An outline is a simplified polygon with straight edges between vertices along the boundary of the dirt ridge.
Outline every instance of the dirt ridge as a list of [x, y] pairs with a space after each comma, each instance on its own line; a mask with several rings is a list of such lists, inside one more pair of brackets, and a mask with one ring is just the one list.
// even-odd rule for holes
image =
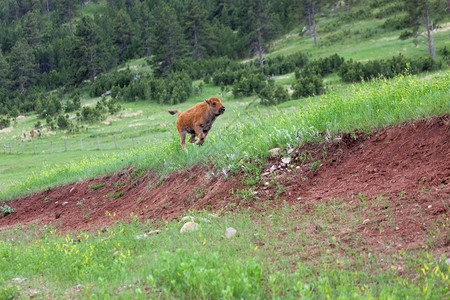
[[[263, 210], [264, 206], [285, 203], [293, 206], [297, 205], [304, 210], [312, 209], [316, 203], [330, 203], [336, 199], [340, 199], [357, 209], [363, 200], [367, 209], [371, 211], [371, 216], [366, 223], [378, 224], [385, 222], [387, 210], [398, 219], [398, 227], [384, 232], [361, 225], [360, 229], [373, 243], [382, 245], [394, 233], [402, 238], [398, 245], [407, 243], [410, 247], [422, 247], [428, 228], [450, 213], [450, 114], [377, 130], [369, 136], [361, 133], [344, 134], [326, 143], [307, 145], [266, 161], [259, 184], [251, 188], [255, 196], [250, 199], [243, 199], [230, 191], [249, 188], [243, 183], [244, 172], [229, 178], [214, 175], [214, 166], [196, 166], [170, 174], [164, 178], [159, 178], [151, 171], [143, 174], [133, 168], [120, 171], [112, 175], [74, 183], [12, 200], [6, 203], [16, 211], [0, 220], [0, 230], [13, 229], [17, 224], [42, 226], [51, 223], [62, 231], [92, 230], [111, 225], [118, 220], [126, 221], [134, 217], [144, 220], [158, 221], [175, 219], [189, 210], [227, 210], [240, 209]], [[442, 236], [439, 248], [447, 253], [450, 249], [450, 236]], [[287, 164], [282, 163], [281, 159], [289, 155], [291, 161]], [[389, 207], [384, 207], [381, 199], [389, 200]]]

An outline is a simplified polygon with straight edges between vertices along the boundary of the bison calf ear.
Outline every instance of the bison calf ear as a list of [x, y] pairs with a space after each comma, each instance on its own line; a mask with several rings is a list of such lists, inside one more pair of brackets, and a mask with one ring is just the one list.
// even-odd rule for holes
[[203, 100], [209, 105], [210, 105], [210, 101], [207, 99]]

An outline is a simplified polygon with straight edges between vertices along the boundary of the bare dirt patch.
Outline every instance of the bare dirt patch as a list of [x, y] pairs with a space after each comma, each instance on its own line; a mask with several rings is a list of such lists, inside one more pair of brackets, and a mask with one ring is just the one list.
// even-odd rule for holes
[[[359, 225], [352, 229], [342, 228], [340, 238], [352, 246], [352, 233], [363, 237], [366, 244], [373, 248], [416, 249], [427, 247], [431, 241], [434, 252], [440, 253], [450, 253], [449, 209], [450, 203], [450, 114], [440, 117], [383, 129], [368, 135], [361, 133], [345, 134], [326, 143], [308, 145], [267, 161], [260, 176], [260, 182], [255, 188], [256, 194], [252, 201], [239, 198], [231, 190], [248, 188], [243, 184], [244, 172], [229, 178], [213, 175], [213, 166], [196, 166], [169, 175], [163, 178], [151, 173], [129, 168], [112, 175], [71, 184], [6, 202], [15, 212], [0, 219], [0, 230], [9, 230], [17, 224], [42, 226], [51, 223], [62, 231], [98, 229], [118, 221], [127, 221], [137, 216], [141, 220], [170, 220], [178, 217], [189, 210], [250, 209], [256, 212], [285, 203], [296, 208], [297, 213], [313, 212], [316, 204], [333, 205], [338, 201], [345, 204], [348, 209], [342, 212], [344, 218], [351, 218], [353, 212], [358, 212], [361, 219]], [[281, 163], [288, 155], [290, 159], [288, 164]], [[308, 230], [313, 232], [317, 229], [312, 227]]]

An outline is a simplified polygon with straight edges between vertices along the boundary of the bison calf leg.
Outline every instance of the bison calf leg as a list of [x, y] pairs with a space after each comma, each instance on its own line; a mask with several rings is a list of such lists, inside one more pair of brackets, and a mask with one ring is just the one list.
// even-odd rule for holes
[[195, 143], [198, 145], [202, 145], [204, 143], [206, 135], [205, 137], [205, 133], [204, 135], [203, 130], [202, 126], [198, 126], [200, 127], [195, 129], [195, 130], [197, 137], [198, 135], [198, 139]]
[[194, 134], [192, 134], [189, 140], [190, 143], [195, 143], [196, 141], [196, 135]]
[[180, 136], [180, 145], [182, 146], [183, 150], [187, 151], [185, 142], [186, 140], [186, 133], [188, 133], [184, 130], [183, 130], [179, 132]]

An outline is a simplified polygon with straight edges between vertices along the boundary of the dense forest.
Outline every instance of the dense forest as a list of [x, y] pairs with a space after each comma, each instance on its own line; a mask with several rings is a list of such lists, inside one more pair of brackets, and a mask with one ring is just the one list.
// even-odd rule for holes
[[[342, 12], [350, 20], [369, 16], [373, 8], [393, 1], [377, 0], [362, 0], [332, 1], [310, 0], [91, 0], [1, 0], [0, 8], [0, 114], [8, 114], [13, 118], [20, 113], [37, 111], [45, 116], [45, 106], [56, 106], [53, 110], [62, 109], [55, 99], [48, 100], [48, 92], [57, 90], [61, 94], [70, 94], [74, 101], [67, 103], [66, 111], [79, 108], [79, 99], [73, 91], [81, 85], [89, 85], [91, 96], [98, 96], [108, 90], [114, 95], [121, 93], [125, 99], [153, 99], [161, 103], [173, 103], [187, 98], [192, 92], [192, 79], [204, 79], [206, 83], [212, 80], [218, 85], [224, 86], [235, 82], [236, 95], [246, 95], [257, 89], [264, 99], [278, 93], [282, 99], [288, 97], [286, 91], [276, 90], [264, 75], [290, 72], [307, 65], [307, 58], [300, 54], [276, 61], [265, 60], [264, 55], [268, 50], [269, 43], [295, 27], [304, 27], [316, 43], [316, 15]], [[400, 20], [400, 27], [407, 29], [405, 35], [413, 35], [425, 13], [445, 13], [447, 7], [446, 1], [405, 0], [395, 2], [391, 7], [394, 13], [398, 10], [408, 12], [407, 17]], [[137, 75], [129, 71], [106, 73], [130, 59], [146, 57], [152, 73]], [[250, 65], [250, 70], [244, 70], [235, 60], [249, 57], [258, 57]], [[352, 13], [351, 6], [358, 3], [368, 2], [363, 15], [360, 11]], [[342, 64], [339, 58], [330, 58], [335, 63]], [[243, 84], [235, 80], [243, 78], [247, 81]], [[319, 93], [320, 86], [313, 90]], [[315, 83], [316, 78], [307, 79]], [[353, 80], [347, 74], [347, 81]]]

